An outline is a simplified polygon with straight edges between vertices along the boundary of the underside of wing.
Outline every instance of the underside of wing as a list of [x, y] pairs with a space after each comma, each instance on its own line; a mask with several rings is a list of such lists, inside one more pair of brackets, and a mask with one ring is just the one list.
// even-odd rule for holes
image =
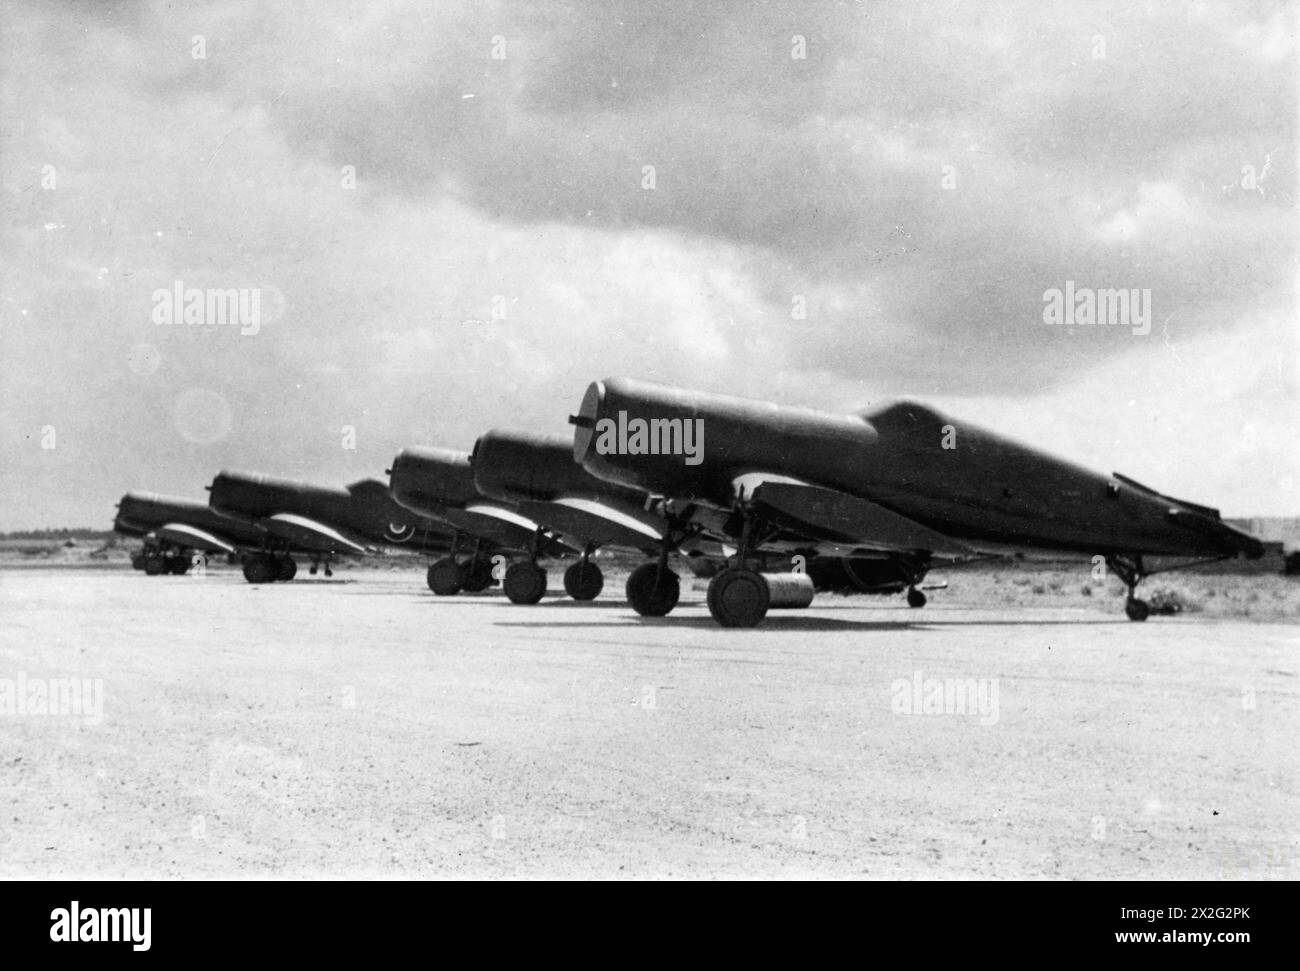
[[464, 511], [472, 515], [482, 516], [510, 524], [530, 533], [535, 532], [539, 527], [536, 522], [519, 513], [507, 508], [486, 503], [479, 503], [466, 506]]
[[584, 545], [588, 543], [598, 546], [613, 545], [634, 549], [657, 548], [662, 541], [664, 525], [661, 519], [643, 511], [621, 508], [610, 503], [580, 497], [561, 497], [552, 502], [524, 503], [521, 508], [526, 513], [534, 515], [548, 527], [565, 536], [575, 538]]
[[202, 550], [206, 552], [216, 552], [235, 553], [235, 547], [230, 543], [208, 532], [184, 523], [167, 523], [154, 530], [154, 535], [158, 538], [179, 546]]
[[785, 477], [751, 474], [737, 478], [733, 485], [738, 495], [748, 499], [764, 518], [790, 532], [801, 534], [818, 543], [829, 543], [842, 547], [886, 551], [923, 552], [946, 558], [972, 556], [977, 552], [965, 544], [871, 501], [842, 492], [800, 482]]
[[304, 549], [363, 554], [370, 552], [367, 547], [345, 536], [335, 528], [299, 515], [290, 513], [278, 513], [262, 521], [269, 532], [276, 536]]
[[[465, 507], [456, 517], [448, 516], [448, 521], [475, 534], [492, 540], [505, 547], [518, 550], [530, 550], [542, 528], [536, 521], [512, 509], [489, 503], [476, 503]], [[578, 548], [571, 543], [565, 544], [548, 537], [542, 544], [539, 551], [544, 555], [560, 555]]]

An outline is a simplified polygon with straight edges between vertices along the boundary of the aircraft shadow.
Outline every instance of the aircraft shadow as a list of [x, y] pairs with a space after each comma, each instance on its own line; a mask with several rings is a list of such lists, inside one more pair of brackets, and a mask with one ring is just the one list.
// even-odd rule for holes
[[504, 595], [498, 593], [460, 594], [450, 597], [434, 597], [422, 596], [418, 598], [420, 602], [430, 602], [444, 604], [464, 604], [469, 602], [495, 604], [518, 610], [538, 610], [557, 607], [564, 607], [585, 610], [618, 609], [631, 610], [626, 603], [609, 600], [602, 600], [582, 602], [573, 600], [564, 596], [551, 596], [534, 605], [520, 605], [511, 603]]
[[[1056, 621], [1012, 620], [964, 621], [924, 621], [850, 620], [846, 619], [776, 614], [768, 615], [757, 627], [745, 629], [750, 632], [883, 631], [924, 630], [937, 631], [957, 627], [1000, 627], [1013, 626], [1040, 627], [1109, 625], [1128, 622], [1119, 620]], [[722, 630], [711, 617], [679, 617], [651, 618], [635, 617], [629, 612], [628, 620], [635, 620], [638, 627]], [[628, 623], [610, 623], [594, 620], [590, 622], [577, 621], [549, 623], [544, 626], [552, 628], [629, 628]], [[499, 621], [492, 624], [498, 627], [538, 627], [536, 623]]]
[[[778, 618], [769, 616], [758, 627], [745, 629], [745, 633], [761, 634], [765, 632], [776, 633], [830, 631], [894, 631], [912, 629], [915, 625], [904, 622], [857, 622], [827, 618], [795, 617]], [[593, 622], [563, 622], [546, 624], [545, 628], [569, 628], [592, 629], [606, 628], [626, 630], [639, 628], [721, 630], [720, 626], [710, 618], [636, 618], [637, 624]], [[519, 622], [497, 622], [492, 626], [540, 629], [538, 625]]]
[[[1122, 616], [1064, 620], [1042, 619], [949, 619], [936, 612], [927, 618], [911, 614], [909, 620], [864, 620], [808, 615], [798, 611], [773, 610], [753, 631], [941, 630], [950, 628], [1007, 627], [1072, 627], [1129, 624]], [[672, 615], [660, 618], [641, 617], [635, 614], [626, 602], [611, 599], [586, 602], [578, 602], [564, 596], [550, 596], [535, 605], [513, 605], [500, 592], [448, 597], [418, 597], [417, 602], [447, 605], [463, 604], [470, 602], [497, 605], [510, 610], [533, 613], [558, 608], [605, 612], [613, 610], [623, 614], [624, 621], [611, 623], [596, 619], [547, 622], [546, 626], [554, 628], [628, 628], [627, 620], [636, 621], [636, 626], [717, 630], [722, 628], [709, 616], [690, 616]], [[536, 622], [501, 620], [492, 622], [497, 627], [537, 627]], [[703, 602], [691, 602], [680, 605], [689, 609], [705, 606]]]

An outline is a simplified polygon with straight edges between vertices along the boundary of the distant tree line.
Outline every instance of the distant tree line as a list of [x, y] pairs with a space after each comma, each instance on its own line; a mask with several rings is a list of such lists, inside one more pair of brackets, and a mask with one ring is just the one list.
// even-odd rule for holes
[[116, 534], [111, 530], [100, 530], [88, 528], [61, 528], [18, 531], [0, 533], [0, 540], [64, 540], [69, 539], [105, 541], [111, 538]]

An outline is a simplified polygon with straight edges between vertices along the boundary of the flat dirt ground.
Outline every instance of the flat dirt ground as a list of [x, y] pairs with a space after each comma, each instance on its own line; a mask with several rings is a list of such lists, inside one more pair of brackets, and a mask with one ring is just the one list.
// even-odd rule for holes
[[[910, 611], [900, 598], [821, 597], [811, 610], [772, 613], [758, 630], [722, 631], [707, 617], [703, 581], [686, 582], [682, 607], [662, 621], [639, 620], [621, 601], [622, 576], [609, 576], [602, 599], [584, 606], [554, 596], [535, 607], [512, 606], [498, 593], [440, 599], [429, 594], [420, 571], [358, 570], [253, 588], [228, 566], [197, 576], [147, 578], [117, 563], [79, 569], [53, 562], [40, 568], [0, 569], [0, 686], [66, 677], [102, 681], [102, 708], [53, 714], [0, 712], [0, 875], [12, 877], [323, 876], [613, 877], [796, 876], [891, 878], [1293, 878], [1299, 877], [1300, 627], [1295, 620], [1296, 580], [1278, 576], [1212, 577], [1219, 604], [1238, 603], [1225, 617], [1210, 609], [1130, 624], [1116, 596], [1079, 595], [1072, 577], [1067, 605], [1052, 602], [1051, 576], [1009, 573], [933, 592], [928, 607]], [[976, 687], [979, 706], [931, 693], [945, 679]]]

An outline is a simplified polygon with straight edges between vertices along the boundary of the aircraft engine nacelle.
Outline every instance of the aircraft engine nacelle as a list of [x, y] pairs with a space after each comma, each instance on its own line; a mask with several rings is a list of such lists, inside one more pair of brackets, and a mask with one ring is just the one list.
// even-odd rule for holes
[[479, 498], [467, 453], [439, 448], [414, 447], [403, 450], [394, 460], [390, 472], [390, 487], [393, 497], [403, 506], [416, 510], [444, 507], [463, 508]]
[[319, 487], [258, 474], [226, 471], [221, 471], [213, 480], [209, 488], [209, 504], [213, 509], [240, 517], [263, 518], [290, 511], [327, 520], [339, 521], [345, 517], [350, 499], [346, 489]]
[[591, 490], [591, 477], [574, 461], [572, 442], [568, 437], [546, 436], [494, 429], [479, 437], [470, 458], [476, 487], [484, 494], [501, 500], [518, 501], [536, 500], [549, 501], [560, 495], [578, 494]]

